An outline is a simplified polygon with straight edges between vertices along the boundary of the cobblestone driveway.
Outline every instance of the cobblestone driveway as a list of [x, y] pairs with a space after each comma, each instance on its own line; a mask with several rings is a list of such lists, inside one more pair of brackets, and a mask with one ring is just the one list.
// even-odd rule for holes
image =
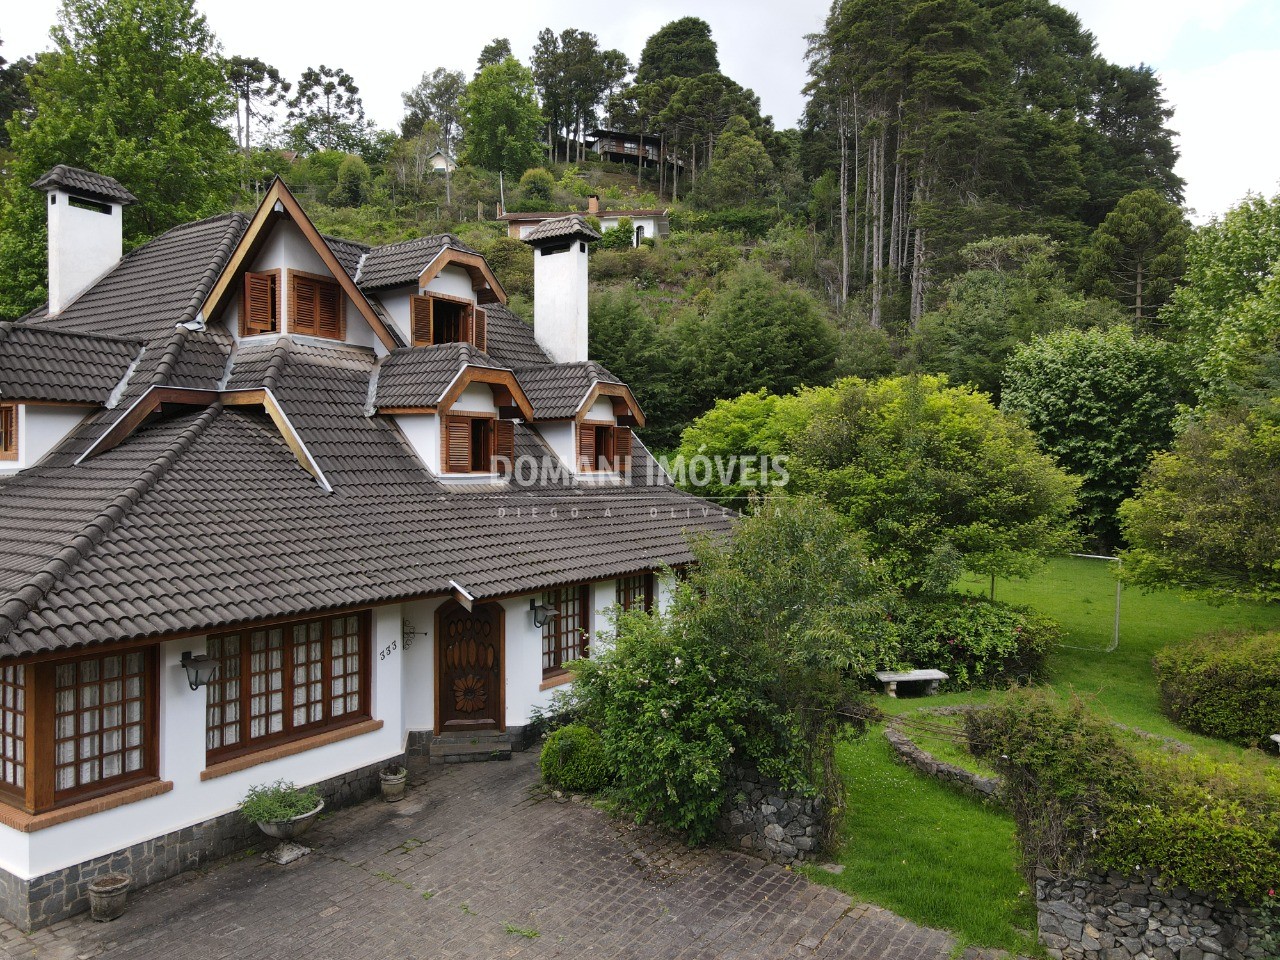
[[615, 822], [587, 804], [555, 801], [537, 793], [536, 754], [528, 752], [507, 763], [453, 765], [418, 773], [407, 800], [392, 806], [377, 801], [336, 813], [307, 836], [316, 852], [283, 869], [249, 855], [135, 893], [125, 917], [106, 925], [75, 917], [29, 936], [0, 926], [0, 956], [57, 960], [97, 957], [192, 960], [278, 958], [616, 958], [847, 957], [862, 960], [946, 960], [956, 948], [951, 936], [914, 925], [878, 908], [852, 904], [846, 896], [740, 854], [689, 850], [652, 830]]

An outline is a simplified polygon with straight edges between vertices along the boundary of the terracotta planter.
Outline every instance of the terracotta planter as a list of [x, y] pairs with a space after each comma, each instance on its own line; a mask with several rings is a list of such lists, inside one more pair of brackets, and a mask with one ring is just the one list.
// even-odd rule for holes
[[407, 778], [407, 769], [403, 767], [384, 771], [380, 773], [381, 790], [384, 801], [389, 802], [396, 802], [402, 800], [405, 794]]
[[127, 895], [132, 883], [131, 877], [124, 874], [109, 874], [94, 879], [90, 883], [88, 889], [91, 916], [93, 920], [103, 922], [114, 920], [124, 913]]
[[324, 809], [325, 803], [322, 799], [313, 810], [290, 819], [279, 821], [265, 821], [256, 823], [257, 827], [266, 835], [275, 839], [287, 842], [291, 841], [305, 833]]

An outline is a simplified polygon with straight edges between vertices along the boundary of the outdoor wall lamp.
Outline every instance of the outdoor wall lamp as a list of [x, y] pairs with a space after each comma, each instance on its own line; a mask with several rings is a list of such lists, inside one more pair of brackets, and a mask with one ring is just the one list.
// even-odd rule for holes
[[551, 619], [559, 615], [558, 609], [542, 603], [538, 603], [535, 599], [530, 598], [530, 608], [535, 626], [541, 628]]
[[184, 651], [179, 661], [186, 672], [190, 689], [194, 691], [210, 682], [217, 673], [218, 663], [206, 654], [194, 654], [189, 651]]

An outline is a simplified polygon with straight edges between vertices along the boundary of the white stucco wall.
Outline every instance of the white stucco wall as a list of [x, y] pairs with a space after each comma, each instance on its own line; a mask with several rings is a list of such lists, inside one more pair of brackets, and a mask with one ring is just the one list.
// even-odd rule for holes
[[476, 296], [469, 273], [462, 267], [454, 264], [450, 264], [442, 269], [432, 280], [425, 289], [429, 292], [466, 299], [475, 302]]
[[441, 439], [439, 418], [434, 414], [399, 414], [392, 418], [420, 461], [431, 472], [437, 475], [441, 474]]
[[0, 460], [0, 476], [10, 475], [33, 466], [72, 432], [96, 408], [89, 406], [80, 406], [28, 403], [17, 404], [18, 452], [17, 460]]
[[497, 414], [498, 410], [493, 397], [493, 390], [488, 384], [472, 383], [467, 386], [452, 405], [447, 412]]
[[[164, 794], [28, 834], [0, 825], [0, 867], [25, 879], [34, 877], [208, 820], [235, 809], [249, 786], [284, 779], [306, 786], [398, 755], [403, 749], [402, 683], [403, 653], [400, 649], [400, 606], [388, 606], [372, 611], [372, 716], [384, 724], [379, 730], [205, 781], [199, 778], [205, 766], [206, 692], [190, 690], [179, 660], [183, 651], [203, 652], [205, 638], [171, 641], [161, 646], [159, 658], [160, 778], [173, 782], [173, 789]], [[384, 658], [379, 654], [394, 642], [396, 647]]]
[[554, 362], [580, 362], [588, 359], [588, 256], [585, 243], [575, 239], [568, 250], [548, 255], [539, 250], [534, 251], [534, 325], [535, 339]]
[[49, 314], [54, 315], [60, 312], [120, 260], [122, 251], [123, 206], [117, 203], [104, 204], [108, 212], [72, 206], [70, 195], [61, 190], [52, 190], [46, 198], [48, 230], [47, 234]]
[[[285, 219], [275, 224], [265, 242], [248, 269], [252, 272], [280, 269], [280, 293], [281, 333], [289, 333], [289, 270], [298, 270], [326, 277], [334, 277], [318, 252], [310, 244], [296, 225]], [[344, 342], [372, 348], [384, 354], [386, 349], [370, 325], [345, 292], [343, 298], [346, 337]], [[230, 299], [222, 318], [223, 325], [232, 336], [239, 341], [239, 316], [241, 296], [238, 289]], [[279, 334], [262, 334], [246, 339], [257, 340], [274, 337]]]

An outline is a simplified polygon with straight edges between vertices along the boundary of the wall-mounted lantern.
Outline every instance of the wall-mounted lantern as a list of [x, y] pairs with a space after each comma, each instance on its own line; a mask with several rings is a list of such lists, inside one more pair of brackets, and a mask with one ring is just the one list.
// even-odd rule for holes
[[217, 661], [205, 654], [194, 654], [189, 651], [183, 651], [180, 662], [186, 672], [190, 689], [194, 691], [212, 681], [216, 675], [218, 668]]

